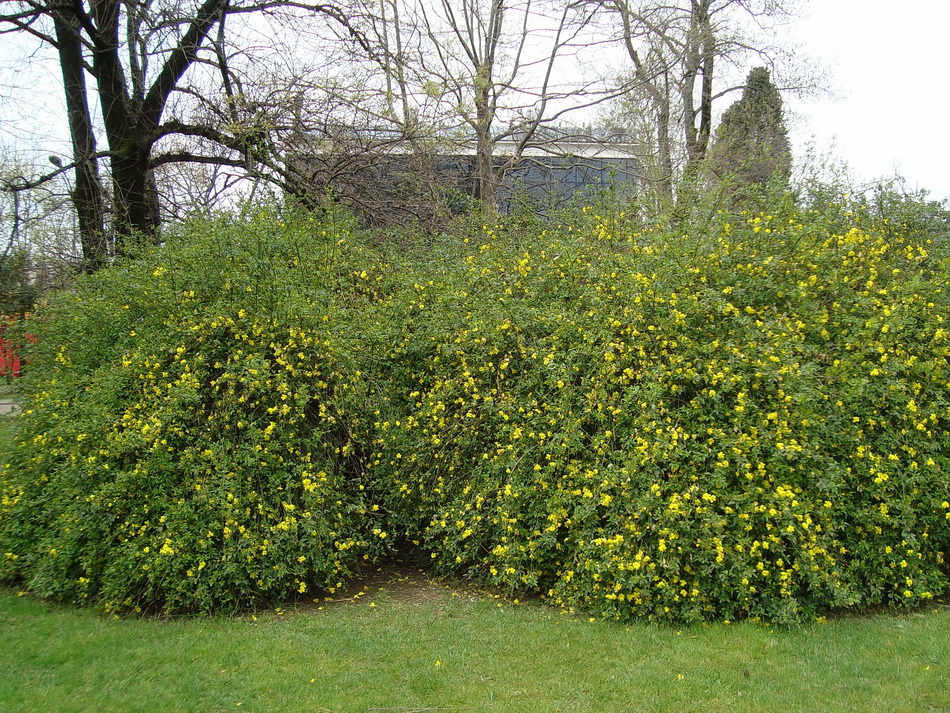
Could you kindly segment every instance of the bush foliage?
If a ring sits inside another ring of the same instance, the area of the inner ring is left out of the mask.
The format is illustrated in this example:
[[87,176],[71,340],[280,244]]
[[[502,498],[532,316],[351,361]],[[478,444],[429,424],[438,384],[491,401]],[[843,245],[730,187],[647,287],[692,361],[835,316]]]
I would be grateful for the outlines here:
[[947,591],[950,541],[950,302],[947,243],[915,224],[906,205],[895,222],[863,207],[838,204],[725,217],[686,234],[636,229],[619,216],[584,209],[571,224],[506,228],[481,224],[435,238],[374,242],[334,216],[323,222],[274,214],[191,225],[178,238],[85,280],[72,293],[57,295],[33,322],[32,401],[21,418],[16,449],[1,473],[0,576],[48,597],[94,603],[109,610],[201,611],[255,605],[313,589],[333,590],[366,564],[397,550],[423,556],[435,569],[512,590],[534,591],[557,606],[611,617],[687,621],[747,617],[792,622],[843,606],[917,605]]

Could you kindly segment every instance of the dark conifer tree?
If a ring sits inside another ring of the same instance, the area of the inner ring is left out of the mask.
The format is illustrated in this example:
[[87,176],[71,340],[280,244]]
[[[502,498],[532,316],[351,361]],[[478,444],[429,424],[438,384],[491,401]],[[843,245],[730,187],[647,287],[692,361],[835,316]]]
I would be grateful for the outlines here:
[[788,183],[791,171],[791,151],[784,120],[781,95],[771,80],[768,69],[758,66],[750,72],[741,98],[728,108],[716,132],[710,163],[713,175],[718,181],[733,185],[737,188],[757,186],[763,187],[774,181]]

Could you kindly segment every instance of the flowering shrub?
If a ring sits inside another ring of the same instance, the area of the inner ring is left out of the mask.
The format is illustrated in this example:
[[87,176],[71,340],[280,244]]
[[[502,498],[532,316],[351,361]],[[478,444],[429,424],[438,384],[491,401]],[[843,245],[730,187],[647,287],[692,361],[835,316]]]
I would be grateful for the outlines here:
[[414,328],[414,347],[433,345],[413,373],[413,390],[380,419],[369,473],[401,533],[418,540],[438,567],[510,589],[534,589],[557,605],[597,611],[605,616],[689,620],[750,617],[789,622],[842,606],[921,603],[946,590],[950,524],[947,293],[947,257],[924,236],[901,235],[842,213],[847,229],[831,234],[821,225],[828,216],[744,216],[738,225],[724,221],[714,233],[686,236],[619,234],[600,228],[543,238],[529,249],[506,250],[488,237],[425,291],[426,325]]
[[[305,279],[292,263],[302,243],[279,227],[266,255],[238,243],[228,256],[218,253],[214,234],[161,250],[99,276],[49,306],[39,342],[33,400],[23,415],[18,450],[3,476],[2,532],[6,576],[28,576],[30,587],[43,596],[100,602],[108,611],[162,607],[167,611],[233,608],[308,591],[309,586],[332,591],[346,581],[363,557],[374,557],[385,547],[360,480],[359,445],[351,440],[346,410],[354,378],[335,338],[320,322],[316,301],[306,318],[277,320],[291,299],[279,293],[282,265],[315,295],[328,285]],[[314,241],[337,250],[344,234]],[[243,237],[251,241],[261,235],[249,230]]]
[[634,230],[621,219],[584,211],[574,223],[516,235],[488,225],[408,248],[366,244],[346,226],[264,216],[250,225],[198,225],[181,240],[98,276],[44,310],[30,378],[35,397],[20,423],[18,448],[3,472],[0,538],[3,579],[24,579],[39,594],[123,609],[205,610],[254,604],[312,588],[336,588],[359,566],[397,547],[424,557],[437,569],[508,589],[535,591],[555,605],[620,619],[699,620],[747,617],[790,622],[846,606],[919,604],[947,591],[950,538],[950,356],[947,246],[909,228],[836,207],[731,217],[689,235]]

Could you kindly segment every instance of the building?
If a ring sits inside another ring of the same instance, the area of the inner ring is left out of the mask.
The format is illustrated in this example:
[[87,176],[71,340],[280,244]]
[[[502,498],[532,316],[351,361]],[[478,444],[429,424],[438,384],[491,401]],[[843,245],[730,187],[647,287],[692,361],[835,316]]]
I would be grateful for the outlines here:
[[[299,151],[288,165],[296,180],[292,193],[312,208],[332,200],[350,205],[365,224],[381,226],[414,222],[436,222],[472,209],[476,194],[476,151],[473,143],[414,143],[378,134],[371,140],[314,140],[306,151]],[[502,214],[525,210],[545,214],[576,201],[585,202],[608,196],[624,199],[636,192],[638,163],[635,144],[592,140],[548,140],[521,147],[514,141],[497,141],[492,154],[497,181],[496,206]]]

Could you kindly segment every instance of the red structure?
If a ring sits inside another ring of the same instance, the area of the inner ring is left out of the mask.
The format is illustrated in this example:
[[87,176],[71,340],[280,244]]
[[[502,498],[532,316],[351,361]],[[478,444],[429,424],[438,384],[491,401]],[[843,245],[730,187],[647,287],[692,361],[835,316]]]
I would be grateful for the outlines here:
[[7,327],[14,322],[14,318],[0,315],[0,377],[19,377],[21,372],[21,360],[19,354],[13,341],[4,337]]

